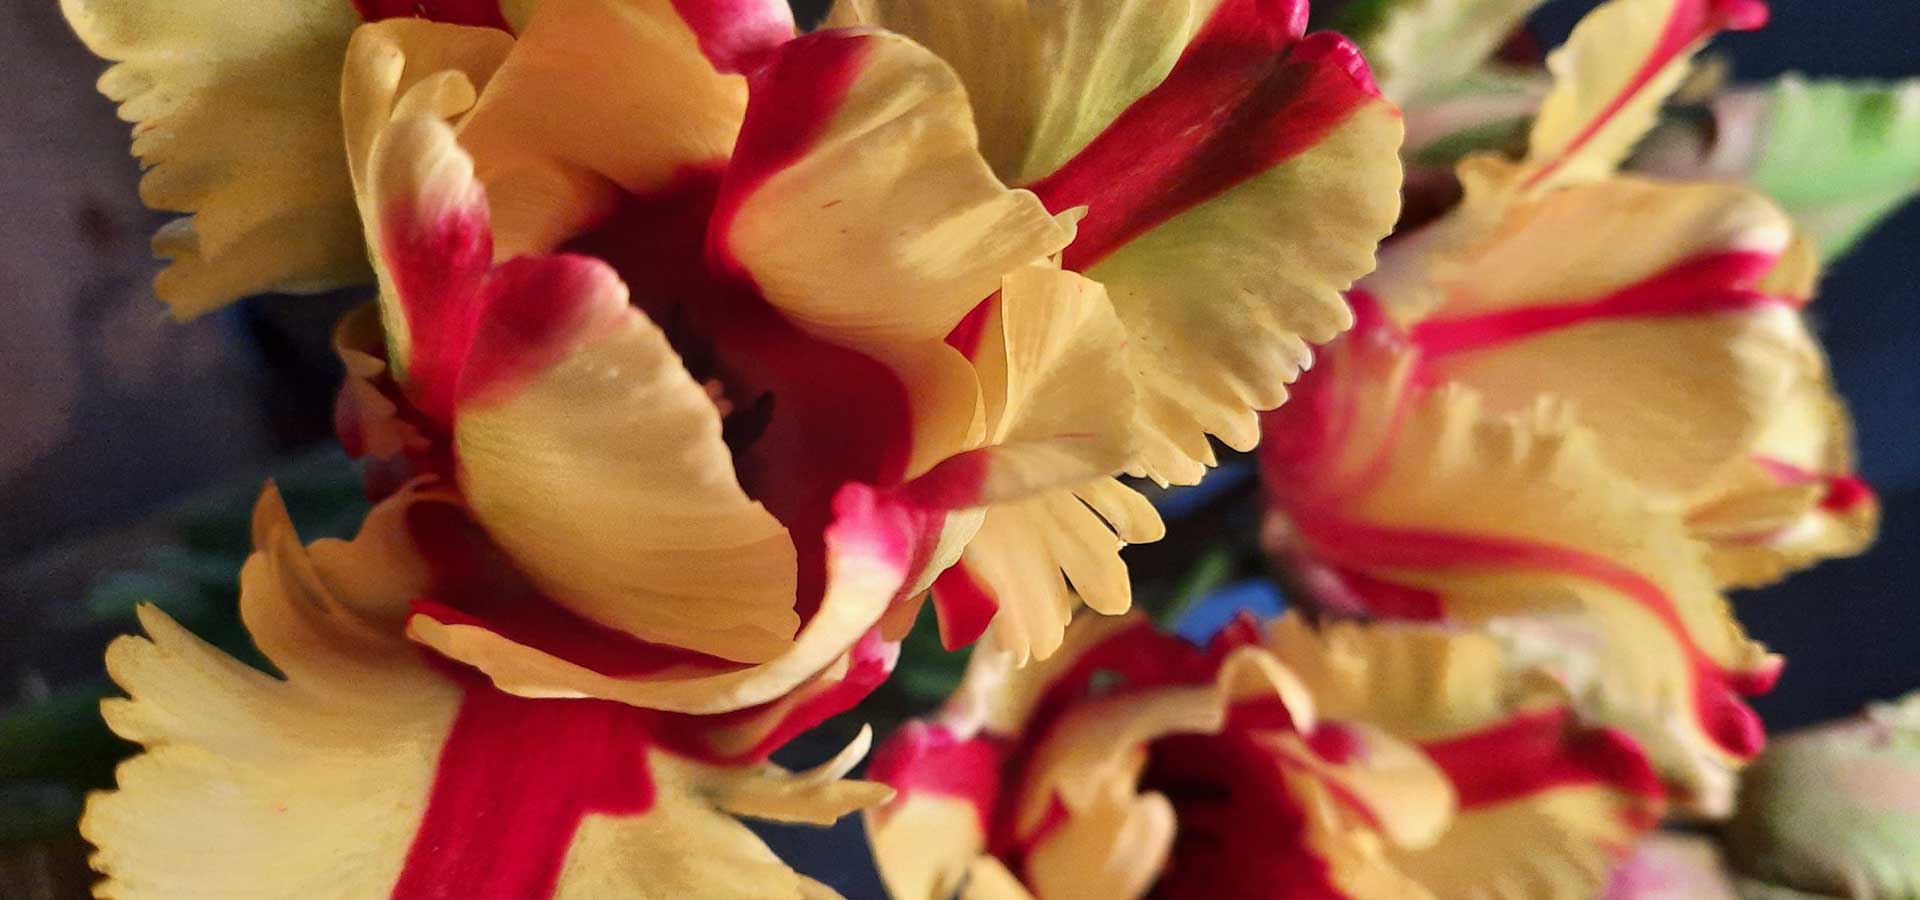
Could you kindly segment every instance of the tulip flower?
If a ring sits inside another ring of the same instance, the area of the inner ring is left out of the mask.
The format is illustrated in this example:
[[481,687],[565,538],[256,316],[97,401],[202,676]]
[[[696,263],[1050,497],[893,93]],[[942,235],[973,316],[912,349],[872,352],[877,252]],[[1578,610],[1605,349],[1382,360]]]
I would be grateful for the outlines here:
[[1078,619],[1060,656],[1011,672],[1004,657],[977,656],[961,687],[936,719],[907,726],[877,750],[870,775],[899,791],[893,801],[866,814],[877,861],[894,897],[1072,898],[1591,898],[1612,865],[1660,818],[1665,793],[1645,754],[1622,732],[1582,721],[1563,688],[1486,635],[1418,624],[1337,624],[1317,630],[1293,614],[1274,623],[1266,636],[1248,619],[1231,625],[1204,651],[1138,621]]
[[[1164,483],[1195,483],[1215,460],[1208,435],[1244,451],[1259,438],[1254,411],[1278,406],[1315,345],[1334,337],[1352,321],[1338,292],[1372,268],[1373,246],[1389,231],[1397,211],[1399,116],[1379,93],[1353,45],[1333,33],[1305,34],[1305,0],[1207,2],[954,5],[936,0],[839,0],[826,24],[884,26],[923,43],[952,65],[966,86],[985,157],[1003,181],[1030,189],[1055,213],[1087,209],[1062,263],[1103,283],[1127,335],[1122,365],[1138,399],[1133,419],[1138,453],[1129,470]],[[1126,543],[1157,539],[1158,519],[1110,481],[1094,481],[1028,504],[990,511],[972,548],[935,586],[934,602],[956,619],[985,623],[995,609],[1020,609],[994,622],[993,641],[1022,658],[1050,654],[1076,604],[1061,578],[1063,572],[1081,599],[1100,612],[1124,612],[1130,600],[1121,568],[1091,540],[1103,526],[1084,506],[1093,506]]]
[[1419,897],[1419,887],[1384,862],[1387,847],[1430,843],[1447,821],[1453,796],[1440,771],[1417,750],[1364,725],[1320,720],[1298,678],[1264,648],[1251,624],[1232,629],[1203,651],[1138,619],[1080,617],[1057,655],[1017,670],[1003,656],[977,653],[958,692],[937,718],[902,728],[875,755],[869,775],[897,790],[895,801],[871,813],[866,824],[881,874],[894,898],[1018,898]]
[[[584,694],[642,705],[713,711],[782,694],[880,623],[897,640],[925,584],[954,558],[988,511],[1105,477],[1127,461],[1129,386],[1118,368],[1123,334],[1099,285],[1048,263],[1071,236],[1071,219],[1050,216],[1031,193],[1003,188],[977,155],[961,84],[941,62],[897,35],[832,32],[735,48],[742,31],[702,33],[666,3],[544,2],[520,35],[407,20],[364,26],[350,47],[344,102],[348,150],[382,287],[383,345],[347,341],[351,383],[340,416],[351,446],[401,452],[411,472],[452,481],[490,540],[585,632],[601,630],[698,654],[709,668],[782,673],[746,698],[662,686],[660,672],[616,671],[570,653],[566,640],[442,605],[423,608],[412,629],[427,644],[485,670],[515,694]],[[888,490],[919,523],[902,580],[842,588],[821,543],[845,487]],[[574,79],[576,53],[653,68],[584,92]],[[1097,534],[1065,534],[1092,554],[1119,544],[1103,524]],[[1128,493],[1114,505],[1125,513],[1145,503]],[[752,77],[728,74],[751,57]]]
[[1664,184],[1613,172],[1686,72],[1686,57],[1718,28],[1756,26],[1766,13],[1759,3],[1615,0],[1596,9],[1548,61],[1557,82],[1542,104],[1525,160],[1472,157],[1459,169],[1467,196],[1449,216],[1401,238],[1382,256],[1382,268],[1352,293],[1362,324],[1329,352],[1289,406],[1270,416],[1263,456],[1274,503],[1268,543],[1323,606],[1346,614],[1435,619],[1495,626],[1544,653],[1597,660],[1590,668],[1557,663],[1588,710],[1636,737],[1691,806],[1725,812],[1733,769],[1760,749],[1760,722],[1739,698],[1770,686],[1779,663],[1741,633],[1719,588],[1761,583],[1820,557],[1859,550],[1872,527],[1874,499],[1851,474],[1850,436],[1828,385],[1824,362],[1801,317],[1818,269],[1787,217],[1760,195],[1730,184]]
[[[865,750],[866,734],[817,770],[792,774],[765,761],[765,751],[739,745],[743,735],[782,732],[811,715],[808,705],[774,705],[729,717],[675,716],[601,700],[526,699],[503,693],[474,671],[421,652],[404,634],[412,599],[444,579],[418,544],[425,522],[445,523],[458,506],[427,491],[408,491],[373,514],[355,539],[302,546],[271,488],[255,510],[255,552],[242,571],[241,614],[249,633],[277,675],[256,670],[202,642],[151,606],[140,610],[147,637],[122,637],[108,651],[108,670],[130,697],[107,701],[103,710],[114,731],[146,749],[118,769],[118,789],[91,797],[80,830],[94,844],[99,896],[127,898],[612,898],[820,898],[834,894],[786,868],[735,816],[824,824],[887,796],[885,787],[840,779]],[[884,523],[868,522],[875,530],[848,543],[882,537]]]

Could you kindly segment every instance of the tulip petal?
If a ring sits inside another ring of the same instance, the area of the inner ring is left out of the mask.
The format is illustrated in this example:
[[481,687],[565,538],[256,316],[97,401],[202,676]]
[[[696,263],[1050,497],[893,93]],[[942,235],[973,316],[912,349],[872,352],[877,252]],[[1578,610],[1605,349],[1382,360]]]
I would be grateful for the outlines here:
[[62,12],[90,50],[117,63],[99,80],[99,91],[120,104],[120,117],[134,124],[133,152],[148,170],[141,183],[142,200],[156,209],[187,213],[155,235],[155,252],[172,260],[154,287],[180,318],[190,318],[247,295],[267,292],[314,293],[369,279],[342,152],[338,99],[341,57],[359,17],[348,3],[274,0],[239,5],[208,0],[163,3],[152,0],[62,0]]
[[[1739,695],[1766,690],[1778,672],[1778,660],[1744,636],[1704,565],[1704,548],[1689,537],[1680,518],[1604,463],[1592,433],[1571,424],[1566,411],[1546,402],[1521,414],[1495,415],[1466,387],[1371,382],[1359,385],[1340,413],[1328,414],[1326,397],[1273,415],[1274,434],[1296,433],[1267,451],[1269,483],[1309,553],[1347,578],[1354,602],[1388,616],[1403,615],[1409,595],[1446,619],[1478,624],[1520,615],[1561,623],[1543,630],[1565,660],[1587,658],[1587,652],[1567,653],[1566,641],[1591,641],[1591,672],[1555,671],[1574,682],[1581,707],[1642,741],[1663,772],[1706,807],[1724,801],[1730,768],[1759,751],[1761,724]],[[1336,372],[1349,354],[1405,355],[1406,349],[1358,335],[1328,359]],[[1386,441],[1350,444],[1341,435],[1384,435]],[[1339,388],[1345,381],[1332,377],[1318,384]]]
[[730,712],[774,702],[818,677],[839,677],[833,668],[907,591],[910,568],[930,549],[922,543],[929,533],[920,515],[891,504],[870,489],[850,484],[836,502],[836,518],[825,535],[825,592],[820,604],[781,653],[757,665],[727,665],[719,660],[669,653],[662,660],[659,646],[637,644],[634,658],[581,653],[580,642],[607,638],[605,628],[548,635],[524,632],[511,621],[463,611],[457,599],[419,606],[407,625],[411,636],[441,653],[485,671],[502,690],[528,697],[598,697],[647,708],[694,714]]
[[1843,403],[1821,372],[1799,379],[1755,444],[1754,452],[1689,512],[1689,525],[1711,548],[1710,561],[1720,582],[1732,587],[1759,587],[1826,559],[1852,556],[1865,550],[1877,535],[1881,507],[1873,490],[1856,474],[1851,425]]
[[1417,742],[1456,787],[1459,809],[1436,842],[1422,848],[1394,850],[1395,865],[1440,898],[1483,900],[1587,900],[1600,891],[1610,867],[1664,812],[1664,790],[1642,751],[1621,733],[1576,721],[1565,690],[1541,674],[1511,663],[1492,636],[1435,626],[1389,623],[1329,623],[1316,631],[1295,613],[1274,624],[1269,638],[1276,654],[1295,666],[1327,716],[1371,722],[1404,739]]
[[1354,47],[1331,33],[1300,38],[1303,6],[1282,3],[1268,8],[1237,0],[1217,6],[1161,85],[1132,104],[1080,153],[1032,186],[1051,209],[1090,208],[1063,260],[1106,285],[1129,335],[1127,356],[1140,404],[1136,422],[1143,448],[1137,471],[1163,482],[1193,483],[1213,460],[1208,433],[1239,449],[1250,448],[1259,435],[1253,411],[1280,405],[1287,385],[1310,360],[1309,343],[1325,342],[1352,323],[1338,292],[1372,268],[1374,244],[1390,229],[1398,209],[1400,120],[1396,111],[1380,97]]
[[1598,438],[1607,461],[1645,485],[1674,497],[1688,497],[1749,451],[1801,372],[1820,363],[1817,345],[1797,314],[1813,286],[1768,283],[1774,270],[1786,264],[1792,226],[1765,198],[1736,186],[1713,184],[1672,185],[1617,177],[1600,183],[1574,186],[1510,206],[1499,227],[1470,253],[1450,259],[1440,274],[1438,304],[1412,316],[1411,304],[1389,295],[1380,298],[1396,315],[1405,316],[1430,377],[1471,386],[1495,411],[1522,411],[1541,395],[1563,399]]
[[1130,457],[1131,443],[1124,414],[1132,405],[1131,387],[1120,360],[1127,337],[1098,282],[1058,269],[1029,266],[1005,277],[998,301],[987,305],[983,336],[972,359],[981,381],[987,427],[986,446],[944,460],[909,488],[933,507],[964,508],[1030,497],[1054,489],[1066,488],[1117,472]]
[[1555,84],[1542,103],[1531,132],[1529,161],[1535,166],[1524,185],[1536,190],[1608,176],[1655,124],[1660,108],[1686,77],[1693,54],[1721,29],[1748,30],[1764,25],[1769,15],[1765,0],[1610,0],[1586,15],[1565,44],[1548,57]]
[[406,381],[422,412],[452,431],[460,485],[477,519],[542,590],[561,605],[594,622],[647,640],[740,661],[761,662],[782,653],[800,621],[793,608],[797,574],[793,546],[780,522],[739,488],[713,400],[687,372],[659,329],[628,304],[626,289],[605,265],[579,256],[527,257],[491,267],[485,201],[450,127],[433,118],[398,121],[380,136],[373,153],[377,242],[394,287],[391,298],[409,334]]
[[1160,537],[1158,516],[1140,495],[1109,477],[1071,490],[1056,490],[1031,499],[997,504],[987,510],[979,529],[957,563],[934,581],[934,603],[939,613],[943,642],[951,649],[968,644],[985,632],[996,649],[1012,653],[1019,662],[1048,658],[1060,645],[1065,628],[1082,602],[1103,615],[1118,615],[1130,609],[1132,593],[1126,567],[1118,554],[1127,544]]
[[114,730],[148,749],[119,769],[119,789],[92,797],[81,830],[99,849],[92,862],[107,876],[101,895],[129,898],[349,897],[684,898],[815,897],[818,890],[785,867],[745,828],[717,808],[757,790],[806,800],[800,804],[752,804],[754,814],[822,822],[885,795],[872,785],[827,785],[814,775],[798,794],[778,769],[720,767],[660,749],[657,715],[594,701],[533,701],[509,697],[458,673],[428,664],[398,633],[361,614],[381,604],[342,592],[370,587],[393,596],[411,577],[391,566],[402,518],[377,516],[352,543],[330,542],[327,554],[304,554],[277,500],[269,493],[255,521],[261,547],[242,572],[242,609],[247,625],[285,680],[256,671],[205,645],[155,609],[141,609],[148,638],[121,638],[109,652],[110,670],[132,699],[109,701],[104,710]]
[[807,332],[849,347],[944,338],[972,308],[999,288],[1002,275],[1057,252],[1072,235],[1031,194],[1002,187],[980,156],[964,89],[950,67],[903,37],[881,33],[823,32],[785,44],[753,77],[747,116],[714,219],[711,248],[720,260],[756,285],[767,301]]
[[1022,185],[1052,172],[1100,133],[1120,112],[1163,80],[1215,2],[1186,0],[1095,0],[1091,2],[1031,4],[1022,0],[1002,0],[965,6],[931,0],[837,0],[825,21],[828,27],[875,26],[906,35],[933,51],[955,68],[974,106],[983,154],[1005,182]]
[[788,6],[776,0],[542,0],[512,54],[461,130],[461,144],[469,149],[496,206],[502,255],[550,251],[608,210],[615,189],[642,195],[662,190],[691,169],[722,164],[732,150],[746,103],[746,83],[740,67],[792,36],[794,28]]

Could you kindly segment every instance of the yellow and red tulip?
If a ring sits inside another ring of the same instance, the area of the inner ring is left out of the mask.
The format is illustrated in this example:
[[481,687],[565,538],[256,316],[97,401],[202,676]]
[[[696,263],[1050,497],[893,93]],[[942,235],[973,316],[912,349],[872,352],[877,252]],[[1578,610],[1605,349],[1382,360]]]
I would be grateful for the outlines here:
[[840,780],[865,749],[866,734],[820,769],[794,775],[766,762],[763,749],[732,749],[742,730],[783,731],[809,711],[778,706],[727,717],[676,716],[601,700],[533,700],[502,693],[476,672],[424,653],[403,634],[412,599],[439,579],[415,548],[421,520],[434,518],[447,499],[409,490],[375,512],[355,539],[301,545],[271,489],[255,511],[255,551],[242,573],[241,612],[252,639],[280,676],[265,674],[201,642],[156,609],[141,610],[147,637],[123,637],[108,652],[109,671],[129,695],[103,709],[113,730],[147,750],[119,768],[117,790],[93,797],[80,828],[95,845],[100,897],[397,898],[829,897],[833,893],[789,870],[733,816],[825,823],[888,795],[881,785]]
[[1080,617],[1058,653],[1041,663],[1013,670],[1005,657],[977,654],[961,687],[938,718],[904,727],[876,752],[869,776],[896,789],[896,799],[868,815],[868,833],[890,894],[903,900],[951,896],[1049,900],[1086,897],[1420,897],[1420,888],[1384,863],[1387,844],[1427,844],[1444,828],[1453,799],[1443,776],[1419,751],[1362,724],[1321,721],[1297,677],[1264,648],[1250,623],[1231,629],[1206,650],[1157,632],[1144,619]]
[[[919,40],[952,65],[967,87],[986,160],[1006,183],[1030,188],[1053,213],[1086,210],[1061,263],[1103,283],[1127,338],[1121,366],[1136,395],[1134,472],[1163,483],[1193,483],[1215,461],[1208,434],[1244,451],[1258,439],[1255,411],[1279,406],[1314,345],[1334,337],[1352,321],[1338,292],[1372,268],[1372,251],[1397,214],[1399,120],[1349,41],[1330,33],[1307,34],[1304,0],[1184,0],[1151,4],[1107,2],[962,6],[928,0],[839,0],[827,18],[828,25],[878,25]],[[1062,583],[1063,572],[1090,606],[1104,612],[1125,611],[1131,599],[1108,527],[1126,544],[1158,539],[1158,518],[1126,490],[1103,478],[988,514],[974,546],[935,587],[935,603],[983,623],[993,609],[1019,608],[994,624],[995,642],[1022,657],[1048,655],[1077,603]]]
[[1760,749],[1761,724],[1739,698],[1770,686],[1779,663],[1742,634],[1719,589],[1764,581],[1822,556],[1858,551],[1872,532],[1873,499],[1852,476],[1849,437],[1828,386],[1823,356],[1801,317],[1818,270],[1787,217],[1762,196],[1735,185],[1657,182],[1613,173],[1685,72],[1687,56],[1719,27],[1752,27],[1766,17],[1761,4],[1696,0],[1613,0],[1592,13],[1548,62],[1558,79],[1543,104],[1524,161],[1472,157],[1459,169],[1467,194],[1456,211],[1383,250],[1381,270],[1352,293],[1363,324],[1328,352],[1293,404],[1271,415],[1263,453],[1275,510],[1268,537],[1322,604],[1348,613],[1512,626],[1518,641],[1593,648],[1592,672],[1561,665],[1587,709],[1635,735],[1692,804],[1725,811],[1731,769]]

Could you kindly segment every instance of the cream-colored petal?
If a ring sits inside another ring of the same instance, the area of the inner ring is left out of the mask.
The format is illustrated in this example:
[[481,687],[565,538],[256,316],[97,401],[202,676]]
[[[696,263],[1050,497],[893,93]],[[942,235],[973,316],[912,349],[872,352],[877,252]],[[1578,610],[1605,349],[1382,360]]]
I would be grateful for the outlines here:
[[986,445],[944,461],[917,486],[944,506],[975,506],[1017,500],[1076,485],[1118,471],[1132,455],[1128,423],[1133,390],[1120,361],[1127,337],[1100,286],[1085,277],[1048,267],[1029,266],[1007,276],[986,320],[981,346],[973,355],[985,404],[987,429]]
[[1208,433],[1236,449],[1250,449],[1259,437],[1255,411],[1278,407],[1287,397],[1286,385],[1313,361],[1310,344],[1328,341],[1353,322],[1339,292],[1373,268],[1373,246],[1390,228],[1398,210],[1400,118],[1388,104],[1377,102],[1361,105],[1314,147],[1146,231],[1085,271],[1106,286],[1129,336],[1125,363],[1134,376],[1138,407],[1135,417],[1141,456],[1133,471],[1164,483],[1195,484],[1213,460]]
[[[1717,184],[1669,184],[1615,177],[1513,204],[1496,230],[1470,254],[1452,259],[1437,279],[1445,299],[1408,324],[1432,377],[1472,386],[1495,410],[1519,412],[1544,395],[1564,401],[1597,438],[1608,463],[1671,499],[1690,495],[1748,452],[1800,373],[1819,364],[1817,346],[1796,313],[1808,294],[1769,289],[1768,276],[1789,251],[1791,232],[1786,216],[1761,196],[1737,187]],[[1384,296],[1390,309],[1405,312],[1406,305]]]
[[1216,4],[1205,0],[1107,0],[1069,3],[1031,3],[1026,0],[1000,0],[964,6],[932,0],[837,0],[825,21],[827,27],[876,26],[908,36],[932,50],[955,69],[972,100],[984,155],[1004,181],[1023,185],[1055,170],[1108,125],[1127,106],[1158,84],[1173,66],[1192,35]]
[[155,236],[155,251],[173,260],[154,287],[180,318],[192,317],[247,295],[268,292],[313,293],[370,280],[343,154],[338,102],[341,62],[349,35],[360,20],[351,4],[337,0],[263,0],[238,6],[209,0],[169,3],[150,0],[62,0],[62,12],[90,50],[117,63],[99,81],[100,92],[120,104],[120,117],[134,124],[133,152],[148,170],[141,184],[142,200],[157,209],[190,214]]
[[[257,550],[242,574],[242,612],[248,628],[284,679],[254,670],[207,645],[152,608],[140,610],[149,638],[120,638],[109,652],[109,671],[130,696],[102,708],[115,732],[148,748],[118,770],[119,788],[91,797],[81,832],[99,848],[91,861],[106,877],[95,893],[123,900],[282,898],[356,900],[418,890],[416,865],[455,867],[464,883],[453,888],[575,900],[820,897],[823,889],[793,873],[723,808],[788,820],[823,822],[886,797],[885,788],[838,780],[865,747],[861,741],[821,770],[791,776],[772,767],[726,768],[649,748],[652,714],[603,704],[508,699],[484,686],[458,683],[406,642],[383,611],[413,575],[372,576],[395,565],[391,553],[405,517],[376,512],[356,540],[301,548],[277,498],[269,491],[256,513]],[[567,741],[625,739],[641,784],[641,808],[585,813],[576,830],[541,797],[525,808],[505,780],[547,774],[551,766],[574,764]],[[436,789],[448,767],[501,765],[499,772],[462,772],[502,786],[482,817],[460,822],[459,840],[414,852],[437,804],[467,802]],[[547,876],[492,857],[459,865],[461,853],[537,853],[542,845],[560,852]],[[554,759],[489,758],[516,726],[515,715],[527,715],[528,747],[561,754]],[[454,742],[476,702],[485,708],[484,747]],[[582,733],[554,734],[577,714],[586,718]],[[556,826],[570,833],[540,837],[532,832]]]

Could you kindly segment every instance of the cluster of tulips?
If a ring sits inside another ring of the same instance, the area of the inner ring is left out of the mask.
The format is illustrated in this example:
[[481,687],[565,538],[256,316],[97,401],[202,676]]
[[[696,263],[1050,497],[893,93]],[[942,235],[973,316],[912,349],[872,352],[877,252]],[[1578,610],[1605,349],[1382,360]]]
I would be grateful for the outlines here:
[[[159,295],[186,318],[252,294],[359,290],[370,300],[333,332],[345,373],[334,421],[374,504],[354,538],[303,543],[271,486],[257,504],[239,612],[271,673],[229,658],[154,609],[109,651],[112,729],[144,748],[85,812],[100,896],[130,900],[837,897],[778,858],[740,818],[825,824],[861,811],[881,879],[901,899],[1590,898],[1662,819],[1724,817],[1765,732],[1744,698],[1769,689],[1782,663],[1743,633],[1726,596],[1868,544],[1878,504],[1854,472],[1849,424],[1805,315],[1823,266],[1904,192],[1849,172],[1851,195],[1790,190],[1811,125],[1917,105],[1913,94],[1800,81],[1736,92],[1693,58],[1716,33],[1764,25],[1761,0],[1606,0],[1538,67],[1502,52],[1534,0],[1374,0],[1331,11],[1349,35],[1310,29],[1306,0],[841,0],[804,34],[783,0],[60,0],[76,32],[112,65],[99,84],[133,126],[148,204],[185,213],[158,233]],[[1257,454],[1267,512],[1258,539],[1287,584],[1293,610],[1190,642],[1135,611],[1123,547],[1164,536],[1150,493],[1202,481],[1224,448]],[[883,685],[923,615],[949,650],[974,647],[960,686],[938,711],[795,772],[770,756]],[[1699,110],[1751,126],[1702,131]]]

